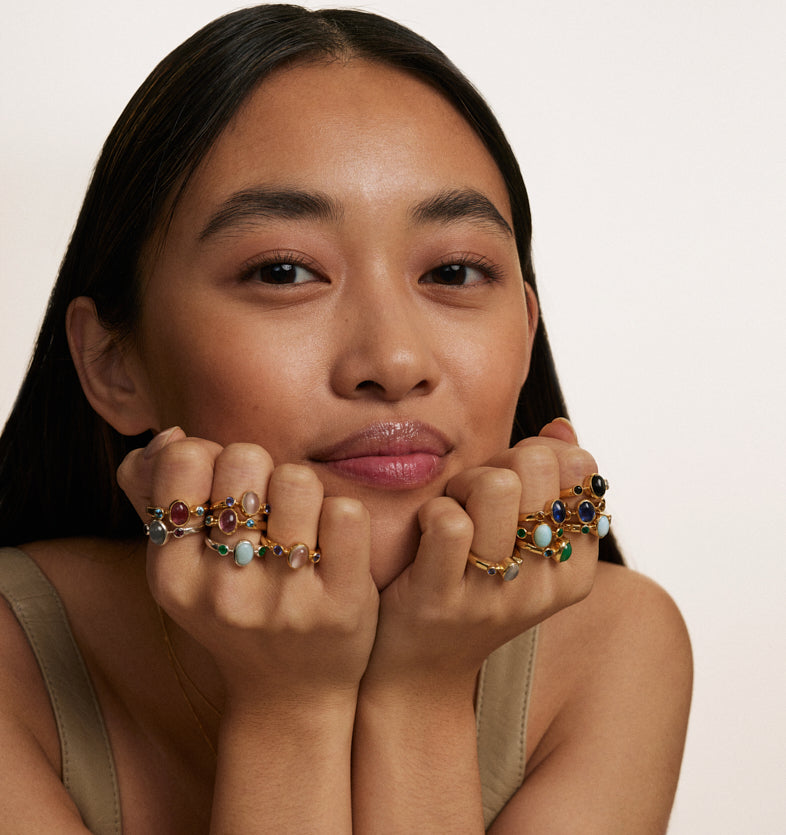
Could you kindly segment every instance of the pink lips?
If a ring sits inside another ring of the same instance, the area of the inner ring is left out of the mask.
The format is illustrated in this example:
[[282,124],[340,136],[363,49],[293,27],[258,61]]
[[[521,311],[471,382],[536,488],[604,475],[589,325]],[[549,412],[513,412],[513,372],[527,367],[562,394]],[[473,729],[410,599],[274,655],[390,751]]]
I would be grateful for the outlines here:
[[436,429],[420,422],[407,421],[371,424],[312,457],[338,474],[379,488],[396,489],[410,489],[425,485],[436,477],[442,470],[445,455],[453,448],[446,438]]

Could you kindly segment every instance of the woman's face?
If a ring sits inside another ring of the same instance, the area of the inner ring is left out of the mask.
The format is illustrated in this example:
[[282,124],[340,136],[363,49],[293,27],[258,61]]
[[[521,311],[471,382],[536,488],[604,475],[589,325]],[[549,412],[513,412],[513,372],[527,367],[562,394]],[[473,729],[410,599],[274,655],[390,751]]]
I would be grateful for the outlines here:
[[149,267],[137,343],[155,430],[178,424],[189,434],[220,442],[249,441],[265,446],[276,464],[289,461],[313,468],[328,494],[359,497],[372,513],[375,580],[383,586],[412,558],[417,540],[416,512],[426,499],[441,494],[449,477],[507,448],[518,393],[525,380],[536,313],[533,301],[528,305],[517,256],[506,189],[496,165],[468,125],[438,93],[412,76],[365,60],[311,64],[281,71],[262,84],[207,156],[182,197],[161,253]]

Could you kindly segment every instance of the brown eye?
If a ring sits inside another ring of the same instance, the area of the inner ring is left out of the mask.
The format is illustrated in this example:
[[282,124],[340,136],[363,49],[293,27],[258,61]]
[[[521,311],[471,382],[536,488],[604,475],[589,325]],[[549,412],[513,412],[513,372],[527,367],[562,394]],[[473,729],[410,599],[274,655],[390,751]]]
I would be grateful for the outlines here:
[[316,276],[306,268],[296,264],[275,262],[261,265],[252,273],[252,277],[263,283],[275,285],[286,285],[306,283],[317,280]]
[[444,264],[428,272],[423,278],[424,283],[431,283],[449,286],[463,286],[480,283],[486,280],[487,276],[478,268],[465,264],[455,263],[457,264]]

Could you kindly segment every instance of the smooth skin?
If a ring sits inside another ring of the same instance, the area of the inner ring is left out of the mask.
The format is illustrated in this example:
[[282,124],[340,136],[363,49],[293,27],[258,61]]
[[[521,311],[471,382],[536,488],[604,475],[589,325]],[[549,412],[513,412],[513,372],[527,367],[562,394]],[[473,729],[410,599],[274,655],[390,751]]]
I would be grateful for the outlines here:
[[[125,832],[482,832],[473,704],[477,672],[488,653],[534,624],[542,624],[527,744],[527,780],[490,829],[496,833],[652,833],[665,831],[679,770],[691,689],[690,647],[680,615],[664,591],[628,569],[597,563],[597,542],[576,536],[572,558],[562,565],[532,557],[510,584],[467,565],[468,550],[498,562],[512,551],[516,520],[598,469],[566,421],[556,421],[512,450],[506,449],[518,393],[527,375],[538,307],[519,270],[506,191],[498,170],[473,131],[440,95],[409,75],[357,59],[281,70],[260,87],[207,156],[176,208],[172,226],[147,252],[142,313],[133,341],[119,342],[99,324],[91,300],[76,299],[69,312],[69,338],[83,387],[94,408],[121,432],[158,431],[151,445],[128,456],[117,477],[138,513],[181,497],[193,503],[253,489],[272,505],[267,535],[282,543],[320,544],[322,562],[296,571],[268,556],[241,570],[191,536],[164,546],[84,540],[25,545],[60,591],[98,692],[117,762]],[[60,752],[51,711],[29,647],[10,613],[1,610],[1,654],[9,675],[0,686],[0,774],[5,832],[85,831],[59,780]],[[379,425],[411,437],[426,451],[377,477],[336,463],[333,454],[358,433]],[[307,194],[311,209],[286,217],[271,208],[270,191]],[[182,692],[167,653],[158,608],[187,677]],[[481,194],[473,209],[445,211],[444,196]]]

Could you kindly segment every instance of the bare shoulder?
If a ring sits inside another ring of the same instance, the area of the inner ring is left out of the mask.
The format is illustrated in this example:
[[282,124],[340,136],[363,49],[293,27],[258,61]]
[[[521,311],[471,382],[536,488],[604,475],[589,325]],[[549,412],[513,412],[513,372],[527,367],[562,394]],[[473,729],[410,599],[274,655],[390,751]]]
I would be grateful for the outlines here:
[[[601,563],[593,589],[587,598],[542,623],[528,737],[527,780],[500,817],[499,831],[574,832],[579,821],[585,833],[657,833],[665,831],[678,778],[692,693],[692,656],[687,629],[676,604],[660,586],[632,569]],[[552,798],[558,789],[565,801],[556,809]]]
[[[565,628],[567,636],[571,629],[579,629],[593,637],[593,645],[609,663],[625,652],[634,652],[642,663],[655,663],[659,665],[668,659],[663,657],[664,650],[670,661],[678,665],[682,662],[691,668],[690,642],[684,621],[675,603],[665,590],[646,576],[628,568],[600,562],[593,590],[586,600],[562,613],[564,622],[555,621],[555,629]],[[610,660],[606,653],[611,649],[616,650]]]
[[542,625],[541,650],[538,661],[542,674],[538,682],[552,707],[547,734],[562,726],[567,733],[573,721],[582,721],[591,708],[608,716],[635,718],[659,709],[687,715],[692,687],[692,653],[686,626],[677,606],[665,590],[644,575],[624,567],[601,562],[593,589],[585,600],[555,615]]

